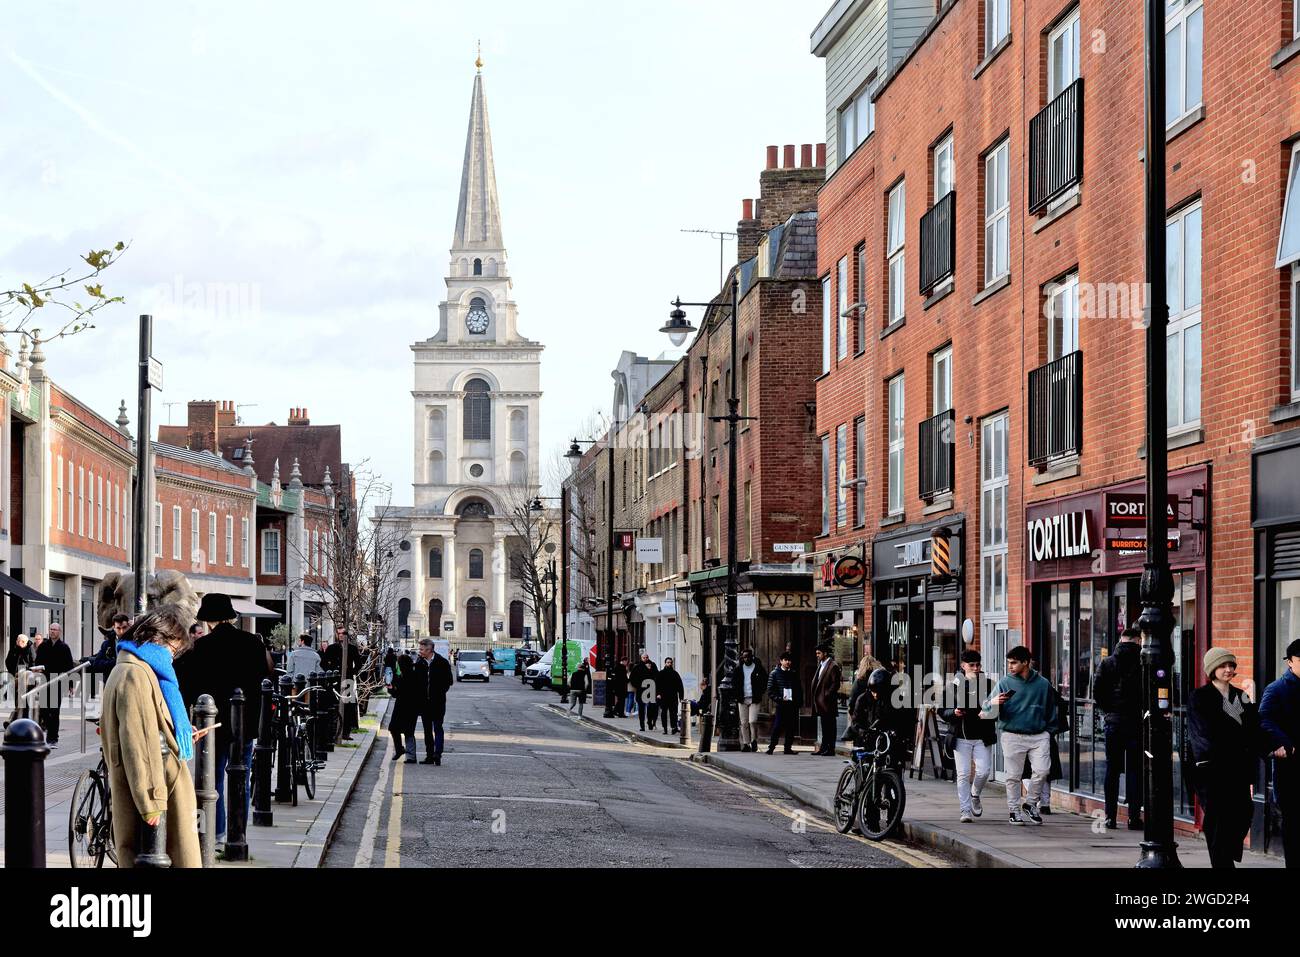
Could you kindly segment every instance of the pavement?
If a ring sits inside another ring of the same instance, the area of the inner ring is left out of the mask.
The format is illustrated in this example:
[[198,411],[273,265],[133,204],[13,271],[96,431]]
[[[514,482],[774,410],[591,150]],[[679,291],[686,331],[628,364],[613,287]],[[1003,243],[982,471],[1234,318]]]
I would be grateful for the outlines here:
[[[974,867],[1013,867],[1132,868],[1138,860],[1142,832],[1104,829],[1096,817],[1057,810],[1044,817],[1044,825],[1008,825],[1005,788],[991,780],[983,794],[983,815],[970,824],[959,824],[954,781],[933,780],[928,770],[921,780],[904,775],[906,799],[902,835],[914,845],[941,853]],[[737,777],[781,792],[830,819],[833,815],[833,798],[847,750],[841,745],[836,759],[812,756],[810,748],[798,749],[796,755],[739,752],[691,754],[689,758]],[[588,707],[584,720],[596,726],[617,731],[656,747],[688,750],[674,735],[639,730],[636,718],[604,719],[603,709]],[[1186,868],[1209,868],[1209,857],[1200,834],[1178,836],[1178,855]],[[1246,851],[1241,867],[1281,868],[1284,862],[1278,857]]]

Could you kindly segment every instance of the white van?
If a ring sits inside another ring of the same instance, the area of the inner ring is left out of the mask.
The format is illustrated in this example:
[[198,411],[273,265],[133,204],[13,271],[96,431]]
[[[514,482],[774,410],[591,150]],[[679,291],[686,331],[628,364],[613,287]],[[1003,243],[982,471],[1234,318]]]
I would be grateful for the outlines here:
[[[537,691],[551,686],[551,667],[557,644],[553,646],[545,652],[539,660],[525,670],[521,680],[526,685],[530,685]],[[585,657],[589,657],[596,642],[592,641],[579,641]]]

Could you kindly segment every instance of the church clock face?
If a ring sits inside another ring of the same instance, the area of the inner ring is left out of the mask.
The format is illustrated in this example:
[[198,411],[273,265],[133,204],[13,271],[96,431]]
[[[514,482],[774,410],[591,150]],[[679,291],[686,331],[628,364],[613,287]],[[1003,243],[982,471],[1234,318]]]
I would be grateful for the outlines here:
[[487,332],[490,320],[483,299],[475,298],[471,303],[470,309],[466,317],[466,328],[472,334],[480,335]]

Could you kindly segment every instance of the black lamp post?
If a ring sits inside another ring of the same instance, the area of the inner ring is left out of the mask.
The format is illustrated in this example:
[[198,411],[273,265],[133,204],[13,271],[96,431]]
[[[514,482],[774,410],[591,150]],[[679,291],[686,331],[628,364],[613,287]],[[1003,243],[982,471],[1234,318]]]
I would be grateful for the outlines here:
[[1171,644],[1173,580],[1168,559],[1167,503],[1168,499],[1167,449],[1166,342],[1168,314],[1166,271],[1166,215],[1165,0],[1145,0],[1146,84],[1145,177],[1146,278],[1149,292],[1146,335],[1146,558],[1140,589],[1142,612],[1138,622],[1142,635],[1144,790],[1144,836],[1138,868],[1181,868],[1173,828],[1172,745],[1172,675],[1174,656]]
[[[725,421],[728,426],[728,480],[727,497],[728,517],[725,638],[721,679],[713,682],[718,698],[719,734],[718,751],[739,751],[739,717],[730,677],[738,662],[738,643],[736,562],[737,558],[737,472],[738,468],[737,437],[738,424],[751,418],[739,415],[737,344],[739,277],[733,273],[731,285],[730,324],[730,355],[731,369],[727,415],[711,416],[710,421]],[[668,322],[661,329],[675,346],[680,346],[694,329],[685,316],[682,306],[713,307],[717,302],[685,303],[678,298],[674,301]]]
[[[605,634],[606,639],[603,657],[606,681],[614,666],[614,652],[615,634],[613,622],[614,606],[614,581],[613,560],[615,536],[614,523],[614,434],[620,424],[616,421],[611,423],[607,443],[607,458],[608,470],[606,503],[607,511],[606,608],[607,614]],[[579,444],[596,445],[596,440],[579,440],[574,438],[565,457],[575,463],[583,456]],[[616,718],[615,705],[606,685],[604,718]],[[562,645],[562,661],[567,652],[567,645]]]

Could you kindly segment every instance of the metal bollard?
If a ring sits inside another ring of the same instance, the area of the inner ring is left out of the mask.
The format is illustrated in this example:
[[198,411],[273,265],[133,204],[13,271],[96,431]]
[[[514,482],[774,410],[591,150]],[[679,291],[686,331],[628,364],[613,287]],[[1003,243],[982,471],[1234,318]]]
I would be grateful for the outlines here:
[[45,787],[44,762],[50,750],[45,743],[44,734],[38,723],[26,718],[19,718],[9,724],[0,747],[0,757],[4,760],[5,780],[5,867],[10,868],[46,868],[45,823]]
[[[215,811],[217,795],[216,767],[217,749],[215,732],[210,732],[198,740],[195,761],[196,774],[195,789],[199,816],[197,822],[203,867],[208,868],[215,866]],[[215,722],[217,711],[214,699],[210,695],[202,694],[193,707],[193,722],[196,730],[210,729]]]
[[680,704],[679,727],[679,743],[686,746],[690,746],[691,741],[690,728],[690,702],[684,695]]
[[698,748],[698,753],[709,753],[711,749],[712,736],[713,732],[713,716],[711,711],[701,711],[699,718],[700,727],[699,731],[700,735],[700,740]]
[[325,688],[326,676],[320,672],[314,672],[309,676],[312,689],[311,702],[313,713],[313,743],[318,758],[323,761],[328,760],[328,755],[334,751],[334,742],[329,733],[329,697]]
[[253,804],[252,825],[260,827],[273,826],[273,814],[271,810],[271,789],[272,766],[275,750],[272,711],[273,686],[270,679],[262,679],[258,731],[253,760]]
[[[166,849],[167,821],[167,811],[160,812],[158,823],[151,826],[137,813],[134,867],[144,869],[157,869],[170,868],[172,863]],[[164,768],[169,756],[169,750],[165,732],[160,732],[159,737]]]
[[290,716],[291,703],[290,699],[293,689],[293,679],[287,675],[282,675],[279,679],[279,686],[275,712],[276,770],[276,782],[274,798],[277,803],[289,803],[292,798],[290,728],[292,724]]
[[340,702],[340,690],[341,676],[339,671],[329,671],[327,684],[330,692],[329,696],[329,737],[331,741],[345,740],[340,734],[341,723]]
[[247,770],[243,756],[245,739],[244,716],[245,699],[242,690],[237,688],[231,698],[231,749],[227,771],[226,794],[227,838],[224,849],[224,861],[247,861],[249,856],[246,838],[246,816],[248,781]]

